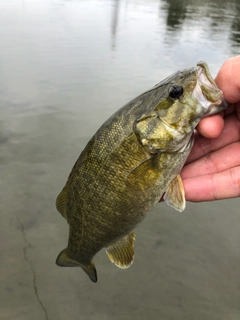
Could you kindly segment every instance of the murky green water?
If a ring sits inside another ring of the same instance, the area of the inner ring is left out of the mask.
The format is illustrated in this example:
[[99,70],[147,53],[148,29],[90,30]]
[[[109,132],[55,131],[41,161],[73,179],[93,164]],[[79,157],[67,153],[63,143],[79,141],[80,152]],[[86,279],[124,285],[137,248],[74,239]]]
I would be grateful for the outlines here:
[[211,203],[195,204],[188,203],[186,210],[180,215],[161,203],[137,230],[136,257],[133,267],[123,272],[109,262],[104,252],[99,253],[95,259],[100,281],[94,286],[80,269],[60,268],[55,265],[56,256],[67,244],[68,226],[55,209],[55,199],[62,187],[73,164],[86,143],[106,118],[125,103],[178,69],[193,66],[200,60],[206,60],[215,75],[223,62],[229,57],[240,53],[240,1],[148,0],[97,1],[75,0],[0,0],[0,165],[1,175],[0,184],[1,222],[0,226],[1,278],[0,304],[1,319],[6,320],[110,319],[236,320],[240,319],[240,224],[239,199]]

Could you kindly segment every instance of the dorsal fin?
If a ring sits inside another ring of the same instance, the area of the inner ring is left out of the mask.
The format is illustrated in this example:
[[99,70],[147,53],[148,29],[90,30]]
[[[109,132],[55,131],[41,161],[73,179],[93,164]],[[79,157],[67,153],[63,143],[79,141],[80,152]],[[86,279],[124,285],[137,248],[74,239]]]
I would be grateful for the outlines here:
[[124,269],[130,267],[130,266],[133,262],[134,258],[134,246],[135,234],[136,233],[132,232],[130,234],[113,243],[113,244],[106,248],[106,251],[109,258],[114,264],[120,268]]
[[56,207],[57,209],[65,219],[67,219],[66,212],[66,186],[65,186],[58,196],[56,200]]

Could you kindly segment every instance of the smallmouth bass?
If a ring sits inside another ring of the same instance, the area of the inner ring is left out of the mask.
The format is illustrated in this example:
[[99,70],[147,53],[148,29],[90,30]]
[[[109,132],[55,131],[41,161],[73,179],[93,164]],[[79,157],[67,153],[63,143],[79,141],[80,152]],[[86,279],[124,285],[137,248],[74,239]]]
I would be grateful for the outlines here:
[[68,246],[58,256],[56,262],[59,266],[81,267],[93,282],[97,282],[97,272],[92,259],[101,249],[105,247],[109,259],[120,268],[127,268],[132,264],[134,257],[134,250],[135,228],[158,202],[163,195],[166,203],[179,211],[185,210],[185,197],[180,172],[193,146],[193,132],[198,123],[202,118],[216,113],[226,109],[228,105],[223,96],[222,92],[215,83],[205,62],[199,62],[196,67],[177,72],[162,81],[124,106],[111,116],[100,128],[88,143],[76,162],[63,189],[57,198],[56,205],[57,209],[67,221],[69,225],[69,233]]

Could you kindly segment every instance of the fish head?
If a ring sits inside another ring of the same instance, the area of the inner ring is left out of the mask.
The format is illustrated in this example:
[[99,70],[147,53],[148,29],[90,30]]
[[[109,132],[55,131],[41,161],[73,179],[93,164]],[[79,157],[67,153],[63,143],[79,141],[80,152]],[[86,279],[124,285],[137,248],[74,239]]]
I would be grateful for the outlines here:
[[222,92],[218,87],[211,75],[208,66],[206,62],[200,61],[195,67],[177,72],[161,82],[158,86],[165,86],[165,99],[162,100],[155,109],[160,119],[167,125],[182,133],[188,133],[192,131],[201,119],[219,112],[227,108],[228,104],[224,98]]

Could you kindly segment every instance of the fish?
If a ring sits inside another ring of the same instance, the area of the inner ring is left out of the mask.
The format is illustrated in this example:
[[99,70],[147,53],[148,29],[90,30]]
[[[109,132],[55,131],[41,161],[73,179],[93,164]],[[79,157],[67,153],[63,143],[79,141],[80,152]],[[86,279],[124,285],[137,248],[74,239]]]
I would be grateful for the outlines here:
[[163,195],[166,203],[180,212],[184,210],[186,204],[183,184],[180,175],[181,170],[190,152],[194,142],[194,130],[201,119],[226,109],[228,104],[212,77],[206,62],[200,60],[195,67],[176,72],[125,105],[117,111],[104,123],[90,140],[75,163],[66,183],[56,200],[56,208],[67,221],[69,228],[68,246],[58,254],[56,261],[57,266],[81,267],[93,282],[97,282],[97,273],[93,258],[104,247],[110,260],[118,267],[124,269],[130,267],[134,259],[135,228],[140,224]]

